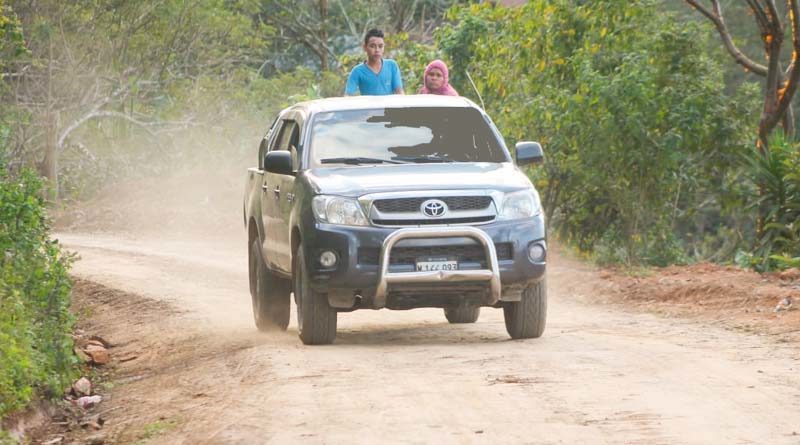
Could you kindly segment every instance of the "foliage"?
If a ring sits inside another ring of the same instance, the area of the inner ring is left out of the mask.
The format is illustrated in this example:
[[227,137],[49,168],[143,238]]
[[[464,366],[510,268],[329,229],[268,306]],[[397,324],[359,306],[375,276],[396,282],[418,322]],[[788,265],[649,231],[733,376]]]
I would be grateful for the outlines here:
[[[62,198],[87,197],[110,180],[163,172],[209,156],[235,158],[246,148],[251,150],[277,110],[293,101],[341,94],[351,60],[362,57],[361,38],[368,27],[385,28],[391,56],[400,60],[407,89],[416,89],[422,69],[433,55],[432,47],[422,43],[454,0],[328,2],[328,12],[322,22],[315,8],[327,2],[268,0],[205,0],[187,3],[181,0],[122,2],[112,0],[64,2],[49,0],[32,3],[11,0],[19,23],[26,28],[29,52],[8,65],[10,75],[0,80],[0,96],[3,112],[14,111],[6,121],[13,127],[9,163],[39,166],[43,174],[58,184]],[[319,72],[317,57],[309,48],[326,49],[334,54],[330,72]],[[324,43],[304,41],[324,37]]]
[[406,94],[415,94],[423,83],[423,76],[424,70],[428,63],[437,58],[436,51],[434,47],[412,40],[407,33],[398,33],[387,37],[387,44],[391,52],[391,57],[396,60],[400,68],[404,86],[404,90]]
[[759,193],[754,193],[750,205],[751,209],[760,208],[764,217],[763,231],[759,234],[752,256],[748,258],[751,264],[762,270],[768,270],[777,268],[796,267],[800,264],[800,142],[789,142],[779,134],[773,136],[767,149],[762,153],[754,148],[743,157],[750,173],[749,178],[754,188],[759,187]]
[[[45,395],[60,395],[72,379],[75,362],[71,333],[73,320],[69,311],[71,282],[68,276],[69,258],[62,253],[57,242],[49,239],[44,204],[40,196],[42,183],[35,174],[27,169],[16,178],[7,173],[0,150],[0,273],[0,416],[23,406],[30,400],[36,390]],[[4,147],[4,140],[0,137],[0,147]]]
[[165,141],[157,141],[159,136],[173,129],[200,123],[181,106],[181,98],[191,92],[199,79],[212,76],[226,83],[243,67],[257,67],[267,46],[263,39],[272,31],[252,19],[257,7],[251,0],[234,1],[204,0],[190,3],[178,0],[120,3],[112,0],[67,2],[45,0],[34,3],[14,1],[14,10],[26,32],[28,54],[8,63],[9,74],[2,79],[6,89],[0,89],[0,101],[16,109],[13,128],[9,162],[36,165],[49,180],[49,190],[59,190],[60,157],[66,152],[89,163],[99,154],[97,128],[113,129],[122,141],[133,135],[160,152],[167,151]]
[[607,0],[589,3],[574,0],[532,1],[522,8],[508,9],[477,6],[451,11],[454,26],[439,33],[438,41],[458,72],[469,70],[491,114],[512,142],[531,137],[544,142],[548,156],[544,170],[533,175],[544,192],[545,207],[560,236],[586,251],[596,251],[601,260],[658,265],[685,261],[688,240],[680,229],[694,226],[712,202],[718,221],[723,218],[728,197],[718,184],[730,182],[727,168],[735,164],[735,153],[743,149],[748,124],[745,104],[753,104],[753,90],[743,89],[736,102],[722,92],[723,74],[720,64],[704,54],[705,35],[697,26],[682,24],[647,1]]
[[447,14],[447,18],[457,22],[457,26],[451,26],[440,28],[436,35],[438,45],[449,59],[449,81],[463,95],[472,97],[473,90],[469,85],[466,73],[470,71],[472,63],[480,63],[481,59],[473,58],[473,52],[477,39],[485,39],[496,32],[496,28],[502,25],[504,15],[510,13],[501,9],[500,15],[487,8],[479,8],[474,6],[469,9],[452,8]]
[[271,49],[260,71],[269,75],[293,70],[298,65],[320,69],[350,70],[349,57],[362,55],[361,48],[364,35],[369,28],[383,29],[388,40],[400,34],[415,41],[426,41],[431,30],[439,25],[446,10],[459,0],[355,0],[331,2],[324,0],[260,0],[259,21],[267,23],[277,31],[275,37],[268,39]]
[[795,2],[777,2],[773,0],[738,2],[714,0],[712,6],[700,0],[684,0],[685,11],[690,10],[708,22],[708,27],[715,30],[724,44],[717,43],[717,50],[723,49],[739,67],[738,76],[755,74],[761,78],[763,104],[759,107],[761,114],[757,133],[759,145],[767,145],[774,129],[778,127],[787,134],[793,136],[798,118],[791,110],[800,100],[795,97],[796,83],[790,80],[800,76],[800,68],[793,63],[796,53],[800,51],[800,35],[797,31],[795,15],[791,10],[796,7]]
[[[5,4],[5,0],[0,0],[0,81],[5,75],[4,71],[6,64],[27,54],[27,49],[25,46],[24,37],[19,19],[11,8]],[[16,108],[4,103],[0,110],[0,149],[5,150],[6,141],[9,139],[11,123],[19,119]],[[0,100],[4,95],[6,88],[5,83],[0,83]]]
[[70,145],[63,155],[61,170],[62,197],[69,201],[89,198],[109,184],[126,179],[168,175],[178,169],[190,169],[200,166],[243,166],[252,162],[253,150],[278,111],[295,102],[340,94],[343,82],[340,74],[332,72],[318,73],[302,67],[296,70],[269,78],[264,78],[252,70],[240,69],[228,74],[229,79],[221,79],[212,75],[204,76],[173,89],[171,103],[157,110],[165,116],[174,116],[174,124],[164,124],[165,130],[152,133],[123,122],[112,123],[101,121],[88,124],[75,133],[74,138],[82,143]]
[[11,8],[5,4],[5,0],[0,0],[0,69],[3,69],[3,61],[12,59],[23,55],[26,51],[23,34],[19,20]]
[[[272,0],[121,2],[110,0],[65,2],[46,0],[35,3],[13,1],[14,13],[6,6],[2,18],[26,27],[29,51],[9,62],[2,95],[4,120],[13,127],[9,162],[33,164],[42,158],[53,125],[62,136],[65,128],[97,110],[116,114],[87,119],[64,138],[59,167],[63,196],[81,198],[125,176],[158,174],[196,162],[248,158],[277,110],[296,101],[341,94],[348,71],[362,59],[361,36],[373,25],[387,30],[387,56],[399,61],[408,94],[418,90],[425,64],[437,57],[451,65],[451,82],[463,95],[480,102],[466,75],[470,74],[490,114],[511,143],[527,138],[543,141],[548,156],[546,166],[530,173],[543,193],[547,213],[560,236],[603,261],[661,264],[697,258],[726,260],[749,239],[742,234],[755,225],[753,213],[742,210],[753,185],[744,179],[739,156],[750,144],[757,121],[750,114],[758,97],[758,84],[731,78],[729,57],[721,51],[708,55],[719,41],[703,20],[661,0],[552,0],[530,0],[524,7],[508,8],[452,0],[320,2]],[[447,13],[448,24],[438,27],[434,46],[429,43],[430,30],[442,22],[441,12],[450,4],[460,4]],[[328,71],[321,70],[315,48],[332,54]],[[313,9],[327,3],[327,13]]]

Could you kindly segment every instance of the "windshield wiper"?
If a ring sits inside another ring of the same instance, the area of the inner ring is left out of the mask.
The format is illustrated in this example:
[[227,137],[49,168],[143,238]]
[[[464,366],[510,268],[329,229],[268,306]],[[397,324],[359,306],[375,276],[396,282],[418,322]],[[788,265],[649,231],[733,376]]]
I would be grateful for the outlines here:
[[447,157],[432,155],[425,155],[423,156],[403,156],[394,158],[405,162],[426,163],[444,163],[457,162]]
[[406,162],[401,161],[397,161],[384,159],[364,157],[339,157],[337,158],[325,158],[320,161],[321,164],[346,164],[350,165],[371,164],[389,163],[390,164],[401,164]]

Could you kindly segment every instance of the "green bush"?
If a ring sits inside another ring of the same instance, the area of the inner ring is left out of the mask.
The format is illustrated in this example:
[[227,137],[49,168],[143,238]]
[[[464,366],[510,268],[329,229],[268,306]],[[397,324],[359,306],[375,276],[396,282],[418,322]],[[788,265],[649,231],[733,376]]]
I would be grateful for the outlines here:
[[32,171],[24,170],[17,175],[9,174],[3,160],[3,141],[0,137],[0,417],[24,406],[36,394],[48,397],[60,395],[73,378],[76,363],[71,335],[73,320],[69,311],[71,284],[68,274],[69,258],[62,253],[57,242],[49,239],[44,203],[41,197],[42,182]]
[[754,191],[751,196],[749,209],[754,213],[760,213],[763,219],[762,230],[758,235],[752,255],[739,255],[750,265],[762,270],[780,269],[800,266],[800,143],[787,141],[779,132],[771,140],[768,148],[762,153],[754,148],[745,157]]
[[[716,233],[728,223],[729,213],[742,211],[736,204],[735,174],[741,170],[736,155],[748,146],[752,127],[749,113],[756,97],[752,88],[742,88],[733,98],[725,93],[723,64],[707,55],[708,33],[694,24],[681,23],[650,0],[600,0],[592,2],[573,0],[530,0],[524,7],[510,9],[473,5],[448,13],[457,23],[438,32],[439,45],[452,62],[452,73],[470,72],[493,118],[511,146],[520,139],[537,140],[544,144],[547,160],[543,167],[531,171],[532,178],[543,193],[543,204],[555,233],[584,252],[594,252],[601,261],[659,265],[686,261],[697,248],[730,247],[716,240]],[[456,88],[469,94],[472,89],[454,73]]]

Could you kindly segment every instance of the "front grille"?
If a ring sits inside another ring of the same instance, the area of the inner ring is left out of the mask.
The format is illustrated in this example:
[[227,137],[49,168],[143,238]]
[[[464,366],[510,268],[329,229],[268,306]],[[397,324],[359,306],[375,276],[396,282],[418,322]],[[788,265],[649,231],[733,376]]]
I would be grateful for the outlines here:
[[[439,257],[455,258],[458,262],[471,262],[480,263],[483,267],[487,267],[483,247],[479,245],[460,245],[458,246],[427,246],[405,247],[396,247],[391,251],[390,260],[390,265],[405,264],[414,264],[418,258]],[[358,248],[358,263],[365,265],[379,265],[380,248],[365,248]],[[512,243],[496,243],[495,247],[498,261],[512,259]]]
[[381,212],[390,213],[398,213],[419,212],[421,204],[430,199],[440,199],[445,202],[450,211],[481,210],[486,209],[492,203],[492,198],[488,196],[453,196],[437,198],[435,197],[410,198],[381,199],[374,202],[375,207]]
[[484,216],[460,218],[423,219],[374,219],[373,223],[377,225],[388,226],[406,226],[429,225],[458,224],[464,224],[488,222],[494,220],[495,216],[493,215]]
[[435,283],[424,285],[405,284],[401,285],[389,285],[386,307],[390,309],[407,309],[423,307],[457,307],[461,305],[480,305],[487,293],[488,287],[485,282],[471,284],[467,283]]

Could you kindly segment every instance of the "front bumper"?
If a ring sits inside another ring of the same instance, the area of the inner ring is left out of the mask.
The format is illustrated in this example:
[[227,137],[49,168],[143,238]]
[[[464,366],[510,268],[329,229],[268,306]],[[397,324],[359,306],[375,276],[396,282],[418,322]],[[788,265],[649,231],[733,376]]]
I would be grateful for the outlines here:
[[[385,239],[381,251],[380,272],[378,276],[378,284],[373,299],[373,306],[380,308],[385,306],[390,283],[408,284],[413,283],[482,282],[488,281],[488,304],[495,304],[501,298],[501,284],[496,250],[493,242],[486,233],[474,227],[466,226],[462,227],[430,228],[406,228],[395,231]],[[468,237],[479,242],[483,248],[488,268],[475,270],[448,270],[404,272],[390,272],[390,258],[392,250],[397,243],[406,239],[434,239],[443,237],[451,238],[458,237]]]
[[[528,247],[535,242],[546,249],[544,224],[542,215],[530,219],[498,222],[477,226],[428,227],[420,228],[389,228],[342,226],[314,222],[304,229],[303,237],[306,257],[310,259],[311,285],[315,290],[327,293],[330,305],[344,310],[357,307],[378,308],[445,307],[464,303],[465,297],[472,304],[490,306],[502,301],[518,301],[525,285],[540,280],[545,274],[546,256],[537,261],[529,259]],[[459,255],[459,270],[447,271],[418,272],[408,260],[389,260],[393,253],[403,249],[414,252],[472,252],[471,260]],[[334,267],[325,268],[316,259],[325,250],[335,252],[338,261]],[[476,249],[481,255],[479,260],[475,258]]]

